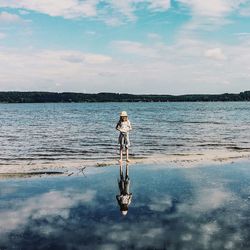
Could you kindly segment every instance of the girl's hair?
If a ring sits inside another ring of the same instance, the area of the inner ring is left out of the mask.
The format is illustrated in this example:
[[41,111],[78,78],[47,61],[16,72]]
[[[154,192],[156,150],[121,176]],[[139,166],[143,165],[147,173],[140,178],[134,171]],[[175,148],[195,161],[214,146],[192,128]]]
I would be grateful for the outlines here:
[[[122,117],[121,115],[119,121],[122,121]],[[128,116],[125,116],[127,119],[128,121]]]
[[[121,125],[122,120],[123,122],[121,115],[119,119],[119,120],[117,124],[117,125]],[[128,120],[128,117],[127,118]]]
[[121,121],[122,123],[121,116],[118,122],[117,121],[117,126],[115,127],[120,126],[121,126]]
[[121,204],[120,207],[120,211],[128,211],[128,205],[126,204]]
[[[116,128],[119,126],[121,126],[122,119],[121,115],[120,118],[116,126]],[[128,120],[128,117],[127,118]]]

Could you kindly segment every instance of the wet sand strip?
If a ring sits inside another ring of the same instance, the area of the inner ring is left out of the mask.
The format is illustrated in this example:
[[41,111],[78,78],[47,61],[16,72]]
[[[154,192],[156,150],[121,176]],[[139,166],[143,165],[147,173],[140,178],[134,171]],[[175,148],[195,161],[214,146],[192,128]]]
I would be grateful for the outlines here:
[[6,173],[0,173],[0,179],[7,178],[26,178],[36,176],[53,175],[61,175],[66,173],[59,171],[38,171],[40,172],[35,171],[33,172],[28,172]]

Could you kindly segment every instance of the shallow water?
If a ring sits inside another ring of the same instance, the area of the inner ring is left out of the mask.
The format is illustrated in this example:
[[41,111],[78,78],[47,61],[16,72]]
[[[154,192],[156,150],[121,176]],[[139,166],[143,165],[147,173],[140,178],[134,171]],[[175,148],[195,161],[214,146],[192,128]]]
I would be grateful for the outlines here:
[[133,196],[126,216],[121,215],[116,199],[118,192],[117,178],[119,177],[119,166],[107,168],[88,168],[84,175],[76,177],[67,177],[8,180],[0,181],[0,249],[133,249],[216,249],[240,249],[244,250],[250,248],[250,176],[249,163],[242,163],[187,169],[172,169],[165,166],[129,166],[130,190]]
[[88,103],[48,104],[0,104],[0,126],[1,130],[0,141],[1,145],[0,158],[0,165],[32,164],[37,161],[43,163],[63,161],[86,160],[98,161],[104,159],[114,159],[118,151],[117,138],[118,134],[115,128],[120,110],[127,110],[134,129],[130,135],[132,147],[131,154],[137,157],[146,157],[155,154],[173,154],[185,152],[199,152],[203,150],[216,149],[238,150],[245,151],[250,149],[250,102],[235,102],[219,103]]

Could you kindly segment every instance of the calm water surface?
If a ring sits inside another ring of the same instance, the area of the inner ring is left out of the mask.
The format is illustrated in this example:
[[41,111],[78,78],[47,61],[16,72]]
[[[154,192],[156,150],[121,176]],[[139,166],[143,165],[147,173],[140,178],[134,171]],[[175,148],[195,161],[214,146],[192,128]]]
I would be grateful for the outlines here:
[[95,249],[147,249],[210,250],[235,249],[246,250],[250,249],[250,178],[249,163],[223,165],[188,169],[173,169],[162,166],[130,166],[130,190],[133,196],[127,215],[122,216],[117,203],[118,186],[119,166],[107,168],[88,168],[84,175],[76,177],[46,178],[10,180],[0,181],[0,249]]
[[47,162],[81,160],[113,159],[118,152],[117,138],[118,134],[115,128],[120,110],[127,110],[134,129],[131,133],[131,140],[132,144],[131,153],[137,157],[146,157],[156,153],[171,154],[186,152],[193,152],[210,149],[249,150],[250,146],[250,102],[235,103],[227,103],[113,103],[49,104],[0,104],[0,142],[1,146],[0,155],[0,165],[27,163],[38,161]]

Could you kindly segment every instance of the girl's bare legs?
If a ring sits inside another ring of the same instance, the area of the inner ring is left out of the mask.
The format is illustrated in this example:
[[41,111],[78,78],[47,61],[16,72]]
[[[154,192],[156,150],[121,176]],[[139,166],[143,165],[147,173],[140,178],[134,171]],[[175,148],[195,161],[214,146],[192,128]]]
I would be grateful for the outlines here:
[[122,145],[120,148],[120,156],[119,163],[122,163],[123,149]]
[[126,177],[130,176],[129,175],[129,166],[127,162],[126,167]]
[[120,176],[122,176],[122,162],[120,162]]
[[129,157],[129,152],[127,147],[126,150],[126,161],[129,162],[130,162]]

